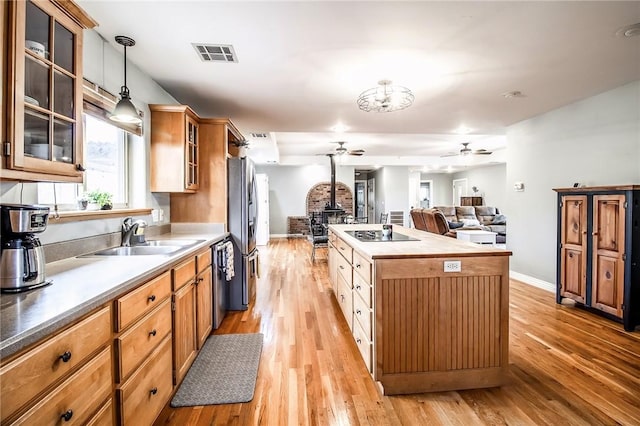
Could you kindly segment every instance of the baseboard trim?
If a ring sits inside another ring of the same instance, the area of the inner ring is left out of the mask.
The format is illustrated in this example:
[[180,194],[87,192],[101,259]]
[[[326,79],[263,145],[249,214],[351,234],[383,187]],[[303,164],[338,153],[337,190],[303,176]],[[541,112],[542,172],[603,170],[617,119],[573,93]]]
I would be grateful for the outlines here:
[[520,281],[524,283],[553,293],[557,292],[556,291],[556,285],[525,274],[520,273],[510,270],[509,273],[511,278]]

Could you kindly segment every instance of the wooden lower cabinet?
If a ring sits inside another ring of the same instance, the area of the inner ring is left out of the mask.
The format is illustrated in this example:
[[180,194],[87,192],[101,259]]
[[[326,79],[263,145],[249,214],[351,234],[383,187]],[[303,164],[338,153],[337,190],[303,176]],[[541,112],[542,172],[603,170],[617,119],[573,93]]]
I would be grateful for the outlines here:
[[566,188],[555,189],[558,193],[558,249],[557,302],[561,303],[564,298],[574,299],[580,306],[624,323],[625,330],[632,331],[640,322],[640,249],[640,185],[608,187]]
[[197,346],[200,350],[212,331],[213,323],[212,299],[213,295],[212,268],[210,264],[203,272],[199,273],[197,278],[196,295],[196,324]]
[[110,398],[98,411],[92,418],[87,421],[86,426],[109,426],[114,424],[114,416],[115,416],[113,400]]
[[172,365],[171,354],[171,336],[167,336],[134,374],[123,384],[118,387],[116,393],[120,408],[120,418],[123,425],[151,425],[161,411],[172,394],[173,388],[171,369]]
[[38,424],[49,425],[61,424],[70,425],[74,424],[81,425],[85,424],[92,416],[104,401],[111,396],[112,382],[111,371],[112,367],[111,348],[105,348],[94,358],[52,391],[24,414],[14,424],[34,425]]
[[173,359],[175,383],[177,385],[181,382],[196,356],[197,352],[196,323],[196,313],[195,309],[196,295],[196,290],[194,285],[186,285],[174,293],[173,300],[173,332],[174,336],[173,349]]
[[[61,332],[45,339],[31,349],[8,360],[3,360],[0,370],[0,412],[2,424],[11,424],[20,416],[19,423],[29,424],[34,418],[53,415],[51,410],[65,409],[57,414],[56,420],[69,409],[75,412],[74,417],[84,422],[101,405],[110,393],[104,394],[105,382],[111,388],[112,377],[111,358],[111,312],[108,305],[87,316]],[[75,405],[73,400],[84,394],[83,385],[91,389],[102,399],[84,398]],[[91,365],[93,370],[87,370],[86,365]]]

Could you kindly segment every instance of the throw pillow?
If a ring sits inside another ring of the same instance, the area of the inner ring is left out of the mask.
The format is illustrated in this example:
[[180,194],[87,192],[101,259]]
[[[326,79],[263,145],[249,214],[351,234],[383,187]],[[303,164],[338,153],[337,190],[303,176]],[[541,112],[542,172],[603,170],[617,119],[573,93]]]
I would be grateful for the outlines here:
[[476,219],[462,219],[462,222],[465,227],[480,226],[480,224],[478,220]]
[[506,225],[506,216],[502,214],[496,214],[493,219],[492,224],[497,225]]
[[462,227],[464,224],[461,222],[450,222],[448,221],[449,228],[452,229],[456,229]]

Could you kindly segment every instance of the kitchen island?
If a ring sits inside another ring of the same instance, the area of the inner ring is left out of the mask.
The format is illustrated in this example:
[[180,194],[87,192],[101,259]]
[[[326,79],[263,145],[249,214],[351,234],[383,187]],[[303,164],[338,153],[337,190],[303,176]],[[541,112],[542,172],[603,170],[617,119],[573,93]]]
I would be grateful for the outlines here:
[[[394,225],[391,240],[379,237],[382,225],[329,225],[329,275],[339,304],[370,374],[386,395],[492,387],[504,384],[508,370],[508,327],[509,251]],[[376,238],[371,234],[352,232],[377,230]]]

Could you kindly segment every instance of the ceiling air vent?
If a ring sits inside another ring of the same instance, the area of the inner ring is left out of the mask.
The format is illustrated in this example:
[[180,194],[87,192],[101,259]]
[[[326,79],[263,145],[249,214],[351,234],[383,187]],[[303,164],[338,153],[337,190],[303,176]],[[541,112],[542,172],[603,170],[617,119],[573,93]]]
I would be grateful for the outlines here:
[[203,44],[192,43],[201,60],[205,62],[238,62],[234,49],[232,45],[225,45]]
[[267,136],[267,134],[265,133],[251,133],[251,136],[254,138],[266,138]]

